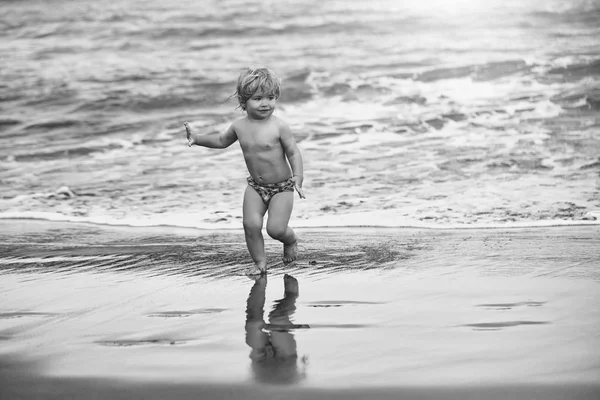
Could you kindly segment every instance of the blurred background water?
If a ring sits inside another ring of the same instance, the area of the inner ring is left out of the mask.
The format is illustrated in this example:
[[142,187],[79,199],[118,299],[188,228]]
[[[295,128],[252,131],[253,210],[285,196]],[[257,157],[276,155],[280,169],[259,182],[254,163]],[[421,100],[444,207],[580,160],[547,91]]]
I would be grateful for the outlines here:
[[36,218],[117,224],[241,228],[241,202],[247,174],[238,144],[224,150],[188,148],[182,123],[187,120],[197,132],[220,131],[242,114],[230,98],[241,68],[267,65],[283,78],[283,92],[277,114],[291,125],[304,156],[306,200],[296,201],[293,226],[488,226],[599,223],[600,214],[600,0],[515,0],[325,1],[211,0],[199,1],[115,0],[107,3],[87,0],[0,1],[0,218]]

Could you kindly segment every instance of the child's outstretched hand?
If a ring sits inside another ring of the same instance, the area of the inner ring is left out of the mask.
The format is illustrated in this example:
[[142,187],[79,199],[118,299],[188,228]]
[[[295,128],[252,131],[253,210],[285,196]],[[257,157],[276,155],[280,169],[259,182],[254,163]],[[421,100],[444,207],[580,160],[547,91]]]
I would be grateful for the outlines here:
[[186,130],[187,138],[188,142],[188,146],[190,147],[194,144],[194,140],[192,134],[191,129],[188,123],[186,122],[184,122],[184,126]]
[[302,176],[298,176],[296,175],[292,177],[292,181],[294,182],[294,187],[298,193],[301,199],[305,199],[306,198],[302,188],[303,178]]

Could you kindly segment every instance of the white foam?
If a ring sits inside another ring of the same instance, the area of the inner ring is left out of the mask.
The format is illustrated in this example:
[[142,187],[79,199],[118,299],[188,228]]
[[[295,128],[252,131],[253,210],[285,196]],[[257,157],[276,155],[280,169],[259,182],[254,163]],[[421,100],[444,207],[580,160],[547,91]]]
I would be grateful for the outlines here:
[[[586,215],[597,220],[562,220],[510,221],[500,223],[482,222],[446,223],[425,222],[415,218],[399,217],[394,210],[379,210],[349,214],[323,215],[308,219],[292,219],[290,224],[295,228],[352,228],[359,227],[445,229],[496,229],[519,228],[536,228],[566,226],[595,225],[600,225],[600,210],[590,212]],[[216,223],[193,221],[182,219],[164,218],[132,219],[98,218],[67,216],[55,213],[31,212],[13,213],[0,213],[0,220],[17,220],[21,219],[60,222],[89,223],[97,225],[114,226],[147,227],[160,227],[211,230],[243,230],[241,222]]]
[[597,220],[549,220],[527,221],[509,221],[501,223],[487,223],[471,222],[462,224],[456,223],[451,223],[445,224],[424,222],[418,219],[404,218],[399,218],[393,213],[374,211],[351,215],[318,217],[313,219],[296,223],[294,226],[301,227],[373,227],[396,228],[415,228],[438,229],[494,229],[517,228],[536,228],[562,226],[600,225],[600,213],[597,214]]
[[205,222],[200,222],[194,218],[187,217],[182,216],[178,218],[158,216],[142,218],[138,217],[123,218],[119,218],[107,216],[94,216],[88,217],[64,215],[59,213],[26,211],[22,212],[0,212],[0,219],[11,219],[15,220],[22,219],[41,220],[57,222],[65,222],[90,223],[99,225],[116,226],[149,227],[167,226],[172,227],[207,229],[227,229],[242,228],[241,222],[231,222],[227,223],[221,222],[217,223]]

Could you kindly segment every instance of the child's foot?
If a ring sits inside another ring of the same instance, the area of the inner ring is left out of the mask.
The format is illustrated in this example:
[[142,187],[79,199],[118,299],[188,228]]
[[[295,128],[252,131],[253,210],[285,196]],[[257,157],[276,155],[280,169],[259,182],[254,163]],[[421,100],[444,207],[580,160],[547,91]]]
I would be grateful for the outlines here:
[[256,263],[251,267],[249,267],[246,271],[246,275],[254,277],[254,276],[258,276],[262,275],[266,273],[266,263],[262,263],[258,262],[260,263]]
[[268,274],[256,275],[251,275],[247,274],[246,277],[251,280],[255,282],[257,284],[261,284],[266,285],[267,275]]
[[192,134],[191,129],[188,123],[186,122],[184,122],[184,126],[186,130],[187,138],[188,142],[188,146],[190,147],[194,144],[194,140]]
[[283,262],[286,263],[290,263],[296,260],[297,256],[297,237],[296,239],[292,244],[283,246]]

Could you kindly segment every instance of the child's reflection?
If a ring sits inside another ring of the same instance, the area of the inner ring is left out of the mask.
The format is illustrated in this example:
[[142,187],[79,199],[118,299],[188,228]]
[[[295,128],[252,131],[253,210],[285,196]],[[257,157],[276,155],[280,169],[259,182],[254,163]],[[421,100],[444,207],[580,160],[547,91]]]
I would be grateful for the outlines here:
[[266,274],[258,277],[250,292],[247,302],[247,315],[245,327],[246,333],[246,343],[252,348],[250,355],[252,362],[252,369],[255,379],[261,382],[288,384],[297,382],[305,376],[304,372],[300,372],[297,363],[297,346],[294,336],[290,331],[291,329],[308,326],[293,325],[290,319],[296,309],[296,300],[299,295],[298,281],[287,273],[284,277],[284,297],[276,302],[272,310],[269,314],[269,323],[266,325],[263,318],[267,280]]

